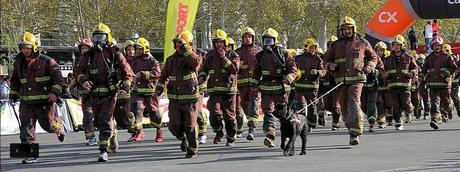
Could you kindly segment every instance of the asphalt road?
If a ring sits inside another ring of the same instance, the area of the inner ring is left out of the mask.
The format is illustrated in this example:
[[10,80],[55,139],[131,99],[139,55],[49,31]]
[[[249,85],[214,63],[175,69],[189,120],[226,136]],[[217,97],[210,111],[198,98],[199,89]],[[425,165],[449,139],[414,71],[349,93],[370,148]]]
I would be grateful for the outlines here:
[[339,131],[330,131],[330,123],[325,127],[320,127],[308,135],[307,155],[298,155],[300,142],[296,142],[297,150],[296,155],[292,157],[284,157],[279,147],[279,133],[276,141],[277,147],[270,149],[263,146],[263,132],[258,128],[255,142],[248,142],[243,138],[239,138],[235,147],[226,147],[224,143],[217,145],[212,144],[213,133],[208,133],[208,143],[200,145],[199,156],[193,159],[184,159],[185,154],[179,150],[179,142],[167,131],[165,141],[161,143],[153,143],[154,129],[146,129],[146,139],[141,142],[131,143],[126,142],[129,135],[124,131],[119,131],[120,149],[118,153],[109,155],[109,162],[103,163],[96,162],[98,157],[98,146],[92,147],[84,145],[84,132],[69,133],[65,142],[59,143],[54,134],[38,134],[38,140],[40,144],[40,157],[38,163],[30,165],[21,165],[21,159],[9,158],[9,144],[19,142],[19,135],[1,136],[1,171],[44,171],[48,172],[61,171],[69,172],[74,171],[102,171],[107,172],[148,171],[152,172],[175,171],[223,172],[227,171],[236,172],[240,171],[251,172],[264,171],[262,172],[275,171],[287,172],[296,171],[351,171],[355,172],[372,171],[460,171],[460,119],[456,116],[448,123],[442,124],[440,130],[434,131],[429,126],[429,120],[416,120],[409,124],[405,125],[405,131],[396,131],[393,126],[378,130],[374,133],[365,132],[360,139],[361,143],[358,147],[348,145],[348,131],[342,127]]

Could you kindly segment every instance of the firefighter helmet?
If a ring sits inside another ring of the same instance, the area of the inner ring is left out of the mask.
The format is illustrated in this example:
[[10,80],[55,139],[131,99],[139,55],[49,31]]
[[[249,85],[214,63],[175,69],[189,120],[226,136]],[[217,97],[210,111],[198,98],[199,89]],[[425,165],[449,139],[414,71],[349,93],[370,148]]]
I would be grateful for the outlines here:
[[279,35],[277,31],[276,30],[272,28],[269,28],[263,32],[262,38],[262,42],[265,44],[263,40],[265,38],[273,38],[274,40],[274,45],[278,45],[279,44],[279,40],[278,39]]
[[387,45],[383,42],[381,41],[377,43],[376,44],[374,47],[375,51],[376,50],[379,48],[383,48],[381,49],[387,50]]
[[304,43],[304,52],[309,52],[309,51],[312,46],[316,46],[317,49],[319,46],[318,42],[313,38],[309,38],[305,40]]
[[243,29],[242,27],[241,34],[241,38],[246,34],[252,35],[254,39],[255,35],[255,31],[250,27],[244,27]]
[[22,39],[18,44],[19,46],[24,45],[29,45],[33,50],[33,52],[37,52],[38,51],[37,42],[37,38],[33,34],[29,32],[25,32]]
[[179,41],[183,43],[188,46],[191,46],[194,38],[193,39],[193,35],[190,31],[186,30],[185,31],[178,33],[174,39],[173,38],[173,42]]
[[106,34],[107,38],[106,36],[106,41],[110,43],[112,43],[113,39],[112,41],[111,29],[108,26],[103,23],[99,23],[95,28],[93,31],[93,38],[95,34]]
[[356,34],[357,30],[356,23],[354,19],[350,17],[346,16],[340,20],[340,23],[339,28],[342,29],[342,28],[352,26],[353,28],[353,30]]
[[224,31],[220,29],[215,30],[212,34],[212,40],[213,42],[218,41],[225,41],[227,37],[227,33]]
[[138,46],[143,48],[143,53],[145,54],[149,52],[150,50],[150,45],[148,41],[144,38],[139,38],[135,44],[133,45],[137,47]]
[[452,47],[448,44],[443,44],[442,46],[442,50],[445,54],[452,55],[453,54],[451,48]]

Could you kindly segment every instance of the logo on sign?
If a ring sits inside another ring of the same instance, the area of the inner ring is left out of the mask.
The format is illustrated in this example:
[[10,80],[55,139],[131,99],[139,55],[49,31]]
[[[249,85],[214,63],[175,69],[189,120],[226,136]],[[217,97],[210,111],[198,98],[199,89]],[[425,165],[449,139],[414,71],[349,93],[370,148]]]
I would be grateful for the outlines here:
[[183,31],[187,25],[188,12],[188,8],[189,8],[188,4],[184,4],[180,3],[178,5],[178,17],[176,23],[177,27],[176,28],[176,33],[179,33]]
[[452,5],[459,4],[460,4],[460,0],[448,0],[448,3]]
[[384,23],[388,23],[392,22],[396,23],[398,22],[396,18],[397,12],[392,12],[384,11],[386,12],[381,12],[379,15],[378,20],[379,18],[379,22]]

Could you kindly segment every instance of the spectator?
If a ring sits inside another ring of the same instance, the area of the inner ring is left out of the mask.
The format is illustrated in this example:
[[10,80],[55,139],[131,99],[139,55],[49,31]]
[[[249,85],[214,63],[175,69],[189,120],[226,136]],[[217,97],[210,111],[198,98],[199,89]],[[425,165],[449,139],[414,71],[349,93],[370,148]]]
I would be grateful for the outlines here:
[[432,25],[431,21],[427,21],[427,24],[424,29],[425,45],[425,52],[427,53],[431,52],[431,41],[433,37],[433,32]]
[[437,21],[437,19],[434,19],[432,25],[433,37],[436,37],[434,36],[439,35],[440,27]]
[[1,78],[0,85],[0,105],[3,106],[3,104],[8,102],[9,97],[10,81],[10,77],[7,75],[5,76],[0,77]]
[[409,40],[410,44],[410,50],[415,50],[417,49],[418,39],[415,31],[415,27],[412,27],[409,32],[408,35]]

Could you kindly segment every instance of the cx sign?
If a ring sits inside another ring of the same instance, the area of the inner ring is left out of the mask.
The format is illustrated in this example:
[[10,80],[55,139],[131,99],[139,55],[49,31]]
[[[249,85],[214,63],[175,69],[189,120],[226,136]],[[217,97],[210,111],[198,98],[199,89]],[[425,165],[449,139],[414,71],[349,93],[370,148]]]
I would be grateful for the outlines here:
[[396,14],[397,16],[398,12],[394,12],[385,11],[381,12],[378,16],[378,19],[380,23],[389,23],[393,22],[396,23],[399,21],[396,18]]

